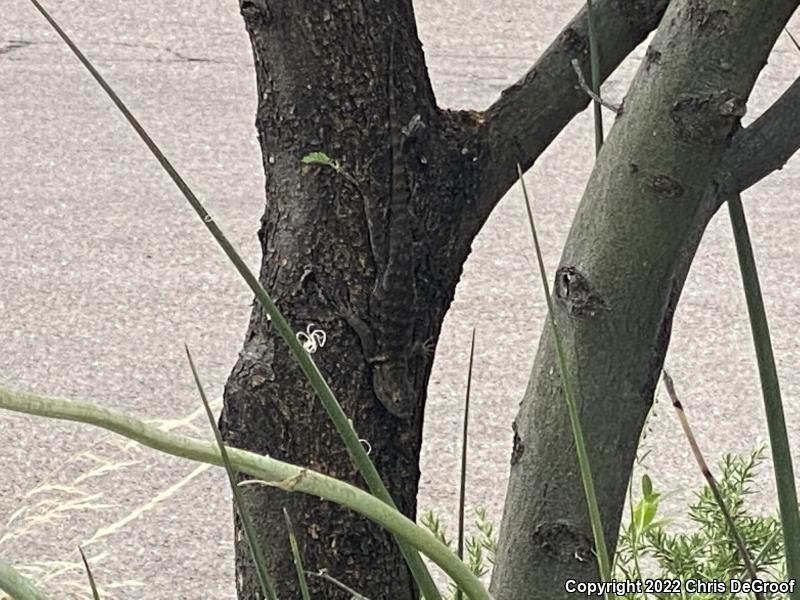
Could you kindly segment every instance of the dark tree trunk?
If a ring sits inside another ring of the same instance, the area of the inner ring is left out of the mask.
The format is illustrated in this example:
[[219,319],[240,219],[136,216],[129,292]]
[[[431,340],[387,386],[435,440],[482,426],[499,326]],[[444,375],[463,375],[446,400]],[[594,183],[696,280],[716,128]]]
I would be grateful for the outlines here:
[[[260,278],[289,321],[301,332],[310,324],[327,332],[327,343],[314,357],[360,436],[369,442],[372,458],[400,509],[409,516],[415,515],[424,399],[432,357],[420,356],[411,360],[409,373],[417,398],[411,419],[397,419],[379,404],[371,387],[371,372],[357,335],[337,313],[337,305],[346,301],[359,316],[369,323],[369,298],[376,276],[361,196],[387,204],[390,193],[389,127],[387,122],[389,45],[393,45],[393,83],[396,90],[398,119],[405,125],[417,113],[426,126],[408,158],[414,189],[412,201],[416,306],[407,306],[399,317],[414,333],[415,341],[436,340],[469,246],[455,243],[459,218],[472,186],[472,147],[461,153],[465,137],[447,137],[450,123],[459,120],[459,130],[470,130],[471,116],[437,112],[409,2],[396,2],[378,10],[359,3],[325,4],[307,2],[241,3],[253,47],[259,100],[256,123],[263,152],[267,201],[259,236],[264,254]],[[258,309],[254,309],[243,349],[227,385],[221,425],[229,443],[298,464],[362,485],[328,418],[277,335]],[[414,598],[417,594],[393,540],[364,519],[328,503],[275,490],[248,492],[270,566],[284,598],[297,597],[281,508],[286,507],[294,523],[307,570],[322,569],[371,598]],[[246,544],[237,538],[237,578],[240,598],[255,598],[258,585],[251,572]],[[357,180],[357,188],[331,169],[300,162],[311,151],[324,151]],[[311,594],[327,598],[349,597],[314,578]]]
[[[588,61],[586,14],[578,15],[526,75],[483,113],[439,110],[429,82],[410,0],[387,3],[239,0],[252,45],[258,84],[257,126],[266,178],[266,205],[259,236],[263,252],[260,279],[297,332],[310,326],[327,332],[327,343],[313,355],[359,435],[371,444],[371,456],[402,512],[415,516],[425,392],[432,357],[414,356],[408,367],[416,404],[410,419],[397,418],[382,407],[373,391],[373,372],[357,334],[339,315],[344,302],[374,330],[382,330],[369,299],[381,269],[372,252],[363,199],[378,208],[373,237],[384,245],[390,221],[391,174],[388,111],[390,48],[398,125],[405,125],[417,114],[423,125],[404,157],[413,181],[411,202],[413,271],[405,290],[415,290],[415,302],[404,302],[407,293],[399,293],[391,319],[412,331],[414,342],[436,341],[473,239],[497,202],[514,182],[517,162],[528,168],[567,122],[589,102],[577,85],[570,61],[576,57],[586,70]],[[227,384],[221,427],[228,443],[308,467],[362,485],[330,422],[281,340],[259,309],[254,307],[242,351]],[[282,598],[299,597],[281,510],[286,506],[296,529],[305,567],[310,570],[322,569],[372,599],[413,599],[418,595],[393,540],[363,518],[316,499],[272,489],[247,487],[247,495],[265,553]],[[601,70],[605,77],[657,24],[667,0],[594,0],[603,48]],[[260,598],[247,547],[236,527],[237,583],[240,599]],[[320,165],[302,165],[301,157],[318,150],[338,161],[354,182]],[[350,598],[317,579],[312,579],[312,597]],[[567,437],[542,437],[541,444],[566,456],[571,449]],[[570,512],[584,509],[573,480],[568,481],[574,502]],[[655,311],[663,309],[659,295],[650,303]],[[634,413],[629,422],[637,427],[641,415]],[[641,389],[642,407],[650,400]]]

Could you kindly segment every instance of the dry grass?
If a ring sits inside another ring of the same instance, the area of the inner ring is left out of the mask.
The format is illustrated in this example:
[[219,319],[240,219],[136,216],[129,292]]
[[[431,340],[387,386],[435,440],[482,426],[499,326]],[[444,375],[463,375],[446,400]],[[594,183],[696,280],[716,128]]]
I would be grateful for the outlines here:
[[[132,478],[147,468],[147,450],[109,433],[100,437],[88,447],[64,460],[34,487],[21,496],[18,507],[0,527],[0,552],[8,548],[12,542],[51,535],[66,537],[63,544],[72,549],[65,556],[17,565],[19,571],[45,590],[57,591],[57,597],[93,600],[78,547],[82,547],[93,572],[110,557],[107,547],[109,539],[134,526],[136,521],[177,495],[184,487],[212,466],[207,464],[197,465],[177,481],[173,481],[143,501],[132,503],[124,498],[114,498],[114,486],[108,484],[114,475]],[[149,421],[164,431],[178,430],[205,437],[208,433],[204,407],[179,418]],[[113,600],[120,591],[145,586],[143,582],[132,579],[109,582],[106,576],[98,579],[98,590],[104,600]],[[87,520],[89,524],[70,537],[70,525],[79,517]],[[212,402],[212,409],[218,412],[223,401]]]

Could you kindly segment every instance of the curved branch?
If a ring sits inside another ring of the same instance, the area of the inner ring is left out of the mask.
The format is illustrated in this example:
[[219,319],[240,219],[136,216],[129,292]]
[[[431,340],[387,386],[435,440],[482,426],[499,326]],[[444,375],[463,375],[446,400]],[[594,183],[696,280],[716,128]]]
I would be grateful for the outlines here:
[[797,116],[800,112],[800,77],[798,77],[786,91],[757,119],[749,126],[741,130],[734,136],[731,146],[726,155],[723,167],[727,173],[726,179],[736,192],[744,191],[774,171],[779,170],[800,147],[800,120]]
[[[555,295],[560,332],[568,347],[569,367],[582,420],[593,425],[586,432],[607,542],[612,553],[637,444],[669,342],[673,316],[691,259],[708,220],[705,191],[713,188],[712,177],[726,175],[719,171],[738,132],[743,107],[778,35],[796,7],[796,0],[778,0],[766,12],[755,0],[732,5],[724,0],[707,0],[700,11],[693,0],[672,1],[647,56],[629,89],[625,110],[600,153],[575,216],[557,269]],[[556,351],[551,328],[544,329],[527,390],[515,423],[515,448],[505,510],[491,589],[499,600],[522,597],[568,598],[562,584],[566,576],[581,581],[596,581],[598,571],[592,560],[592,542],[585,504],[576,500],[581,489],[576,459],[568,450],[571,437],[562,386],[558,381]],[[717,66],[723,61],[732,67],[721,72]]]
[[[588,72],[588,19],[584,8],[573,19],[527,73],[519,81],[502,92],[501,97],[485,112],[485,123],[487,151],[483,156],[481,181],[484,187],[480,190],[477,211],[478,221],[482,223],[500,199],[517,179],[516,166],[518,162],[526,171],[573,117],[587,106],[589,98],[581,88],[571,63],[572,59],[577,59],[582,69]],[[593,3],[593,12],[601,45],[600,59],[601,75],[603,81],[622,61],[657,25],[668,3],[664,0],[601,0]]]

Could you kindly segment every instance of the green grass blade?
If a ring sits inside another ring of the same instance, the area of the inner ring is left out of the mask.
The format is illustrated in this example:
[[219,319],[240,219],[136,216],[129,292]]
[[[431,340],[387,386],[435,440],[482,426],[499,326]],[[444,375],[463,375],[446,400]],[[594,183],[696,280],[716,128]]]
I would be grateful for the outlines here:
[[287,528],[293,560],[297,575],[298,583],[302,600],[311,600],[301,556],[297,542],[294,529],[288,512],[284,506],[283,512]]
[[[596,96],[600,96],[601,79],[600,68],[599,46],[596,31],[596,26],[592,4],[592,0],[587,0],[587,15],[590,53],[590,61],[592,89]],[[599,154],[604,138],[602,115],[602,105],[596,98],[593,102],[594,125],[595,131],[595,146],[596,154]]]
[[0,589],[8,594],[13,598],[20,600],[47,600],[47,596],[37,588],[32,583],[9,564],[0,559]]
[[218,447],[224,468],[226,472],[249,548],[263,594],[269,600],[277,600],[274,583],[269,576],[266,566],[266,561],[256,535],[252,520],[245,504],[242,492],[238,484],[237,477],[238,472],[232,465],[220,432],[201,383],[188,346],[184,345],[187,357],[197,389],[204,407]]
[[553,333],[558,365],[568,411],[583,486],[593,535],[600,576],[603,581],[611,581],[610,565],[590,466],[581,424],[572,389],[572,382],[567,369],[567,361],[561,342],[548,282],[532,211],[521,168],[517,165],[518,175],[524,198],[538,264],[540,277],[546,300],[549,320]]
[[[465,503],[468,434],[469,412],[475,345],[475,327],[472,332],[468,370],[463,423],[461,465],[460,478],[457,555],[463,562],[464,556]],[[461,588],[457,588],[455,596],[457,600],[462,600],[463,596]]]
[[92,592],[93,600],[101,600],[99,593],[97,589],[95,581],[88,562],[84,553],[80,546],[78,549],[85,569],[90,586]]
[[[800,519],[794,473],[779,384],[767,319],[751,242],[741,201],[739,194],[732,194],[727,201],[744,289],[759,372],[765,409],[782,524],[786,557],[786,580],[800,580]],[[792,600],[800,600],[800,589],[790,594]]]
[[[375,496],[396,509],[395,504],[363,447],[349,420],[342,410],[332,391],[310,356],[295,337],[295,333],[255,276],[227,239],[184,180],[118,96],[84,55],[37,0],[30,0],[114,103],[182,193],[252,291],[291,351],[296,361],[312,386],[332,421],[347,450],[370,490]],[[441,596],[426,566],[417,552],[401,540],[397,540],[401,552],[416,582],[428,600],[441,600]]]

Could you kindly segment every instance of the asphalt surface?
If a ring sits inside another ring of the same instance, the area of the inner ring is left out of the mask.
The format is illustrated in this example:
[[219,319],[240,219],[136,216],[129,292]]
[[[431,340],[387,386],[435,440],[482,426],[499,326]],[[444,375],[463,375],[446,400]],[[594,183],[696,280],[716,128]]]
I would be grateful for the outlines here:
[[[181,344],[189,343],[211,398],[219,398],[245,333],[251,295],[156,162],[35,10],[25,0],[3,0],[0,17],[0,385],[87,401],[149,419],[188,421],[207,435]],[[126,445],[96,429],[0,412],[0,557],[41,578],[58,598],[80,598],[85,586],[75,547],[83,544],[98,580],[115,598],[230,599],[234,597],[229,496],[222,474]],[[113,85],[201,197],[252,266],[258,265],[257,227],[263,204],[263,174],[254,127],[255,83],[248,41],[235,2],[178,3],[50,1],[54,14]],[[471,328],[478,328],[471,429],[468,504],[488,506],[490,516],[499,523],[511,449],[511,423],[524,388],[545,313],[520,196],[514,189],[501,203],[477,239],[444,327],[430,385],[420,507],[434,509],[451,525],[456,508],[460,418]],[[766,439],[755,364],[727,215],[722,211],[710,225],[679,307],[667,362],[701,443],[710,457],[747,450]],[[439,103],[450,107],[483,109],[525,70],[583,2],[499,1],[491,12],[479,0],[417,2],[419,27]],[[779,362],[791,438],[800,435],[797,310],[800,305],[800,243],[797,238],[800,161],[795,160],[744,195]],[[577,117],[528,174],[548,264],[553,268],[590,169],[593,152],[591,118],[588,112]],[[675,419],[663,399],[650,425],[647,466],[659,489],[674,491],[668,507],[677,511],[700,481]],[[800,53],[782,37],[758,83],[745,123],[750,122],[791,83],[800,68]],[[609,100],[620,99],[644,49],[640,48],[603,89]],[[768,488],[756,501],[766,511],[775,506]]]

